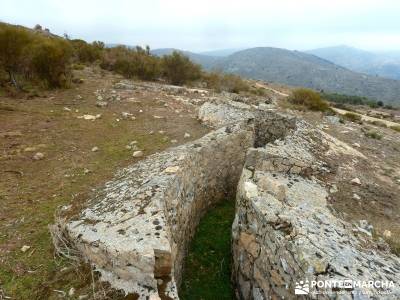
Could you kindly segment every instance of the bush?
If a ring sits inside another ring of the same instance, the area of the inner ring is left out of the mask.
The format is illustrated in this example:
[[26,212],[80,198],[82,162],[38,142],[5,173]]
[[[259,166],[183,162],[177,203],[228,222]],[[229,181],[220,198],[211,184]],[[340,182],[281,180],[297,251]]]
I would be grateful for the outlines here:
[[169,83],[176,85],[180,85],[197,80],[201,78],[201,67],[198,65],[191,62],[189,58],[178,52],[174,51],[172,54],[163,56],[161,60],[162,71],[163,75]]
[[83,40],[77,39],[73,40],[70,41],[70,42],[74,50],[74,56],[76,61],[80,63],[92,63],[99,59],[100,59],[104,45],[103,43],[99,42],[94,42],[93,44],[89,44]]
[[23,82],[27,86],[30,85],[26,83],[40,83],[47,87],[63,87],[68,85],[70,74],[70,61],[72,49],[69,43],[65,40],[57,37],[45,36],[40,33],[20,27],[4,24],[0,24],[0,68],[9,76],[9,80],[20,90]]
[[382,135],[375,131],[367,131],[363,133],[365,134],[364,135],[370,138],[375,139],[381,140],[383,137]]
[[107,49],[103,55],[100,66],[104,69],[117,72],[127,78],[138,78],[144,80],[155,80],[161,75],[159,58],[150,55],[149,51],[138,47],[135,49],[130,49],[124,46],[119,46],[113,48]]
[[67,41],[60,39],[39,38],[33,45],[31,51],[31,58],[32,70],[40,80],[44,82],[45,86],[50,88],[57,87],[66,87],[71,79],[70,65],[70,61],[72,54],[72,49],[70,45]]
[[391,126],[390,128],[398,132],[400,132],[400,125],[395,125],[397,126]]
[[381,121],[374,120],[374,121],[369,122],[373,125],[386,128],[387,127],[386,123],[385,123]]
[[362,121],[362,117],[358,114],[350,112],[348,112],[343,115],[345,119],[349,120],[349,121],[357,123],[361,123]]
[[250,91],[250,86],[239,76],[231,74],[225,74],[218,72],[212,72],[208,73],[204,73],[203,78],[208,88],[213,89],[218,92],[225,91],[235,93]]
[[312,90],[308,89],[300,88],[302,89],[297,89],[292,92],[292,95],[288,98],[289,102],[297,106],[305,107],[313,111],[321,111],[325,112],[330,110],[328,103],[326,101],[322,100],[320,94]]
[[366,97],[363,97],[351,95],[346,95],[334,93],[329,93],[321,92],[321,97],[331,102],[344,105],[344,104],[359,105],[368,105],[372,107],[376,107],[378,106],[377,102],[373,100]]
[[19,85],[15,76],[19,73],[23,73],[23,69],[26,64],[25,54],[26,54],[28,45],[32,42],[32,34],[29,34],[27,30],[14,26],[4,24],[0,24],[0,68],[4,70],[9,76],[9,80],[19,89]]

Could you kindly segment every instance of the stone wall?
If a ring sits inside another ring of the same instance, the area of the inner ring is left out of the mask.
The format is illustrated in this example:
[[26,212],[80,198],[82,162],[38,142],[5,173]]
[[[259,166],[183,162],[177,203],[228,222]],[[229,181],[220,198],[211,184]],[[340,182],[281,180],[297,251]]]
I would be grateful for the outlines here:
[[[228,198],[233,198],[243,165],[246,151],[253,143],[253,129],[244,122],[221,128],[192,143],[186,144],[152,156],[119,172],[115,178],[98,191],[96,196],[87,203],[86,207],[77,213],[73,213],[73,207],[64,208],[56,224],[52,229],[55,236],[63,236],[70,248],[75,249],[81,258],[92,264],[101,275],[101,279],[110,283],[112,287],[136,295],[141,299],[178,299],[177,288],[180,282],[183,259],[186,254],[188,245],[203,214],[218,201]],[[57,248],[62,248],[62,241],[56,238]]]
[[[177,288],[180,282],[183,262],[190,241],[201,218],[207,210],[220,200],[231,196],[236,192],[236,214],[232,229],[233,277],[239,299],[294,299],[295,282],[334,279],[371,280],[394,281],[395,287],[391,295],[375,297],[381,299],[400,299],[399,283],[400,259],[381,249],[367,237],[336,216],[327,203],[329,195],[323,176],[335,171],[344,156],[361,159],[366,158],[358,151],[301,120],[266,109],[229,100],[206,103],[199,110],[199,120],[218,129],[198,140],[151,156],[121,171],[78,211],[71,207],[65,207],[53,228],[57,248],[72,251],[91,264],[112,287],[135,295],[140,299],[178,299]],[[373,289],[362,287],[353,289],[353,294],[341,294],[339,289],[329,289],[329,295],[308,294],[305,298],[332,299],[369,299],[365,292],[377,292]]]
[[319,179],[329,172],[334,172],[322,159],[329,158],[338,161],[345,155],[363,155],[340,142],[313,128],[304,122],[296,120],[295,128],[291,127],[281,138],[267,144],[263,148],[251,148],[247,155],[245,166],[238,187],[232,245],[234,262],[233,269],[233,276],[237,286],[237,294],[240,299],[294,299],[298,297],[294,294],[296,282],[304,281],[328,280],[383,281],[394,281],[394,287],[387,296],[383,287],[377,295],[377,289],[369,287],[354,287],[350,293],[341,294],[342,290],[333,288],[318,289],[327,294],[316,294],[317,290],[312,288],[309,294],[301,297],[312,299],[399,299],[400,295],[399,283],[400,259],[388,252],[382,251],[365,236],[357,236],[353,231],[353,226],[336,217],[329,208],[327,202],[329,194],[323,181]]

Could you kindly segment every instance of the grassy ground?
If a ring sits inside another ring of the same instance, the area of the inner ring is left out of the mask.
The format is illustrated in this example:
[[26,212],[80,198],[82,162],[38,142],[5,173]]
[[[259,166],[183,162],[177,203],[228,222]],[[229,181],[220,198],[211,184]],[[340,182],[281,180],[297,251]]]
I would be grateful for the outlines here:
[[[65,261],[55,258],[48,225],[52,223],[55,211],[59,206],[68,204],[72,201],[85,201],[96,187],[111,179],[116,170],[142,159],[132,157],[133,151],[125,147],[132,141],[137,141],[137,146],[144,151],[144,157],[151,154],[204,135],[208,130],[192,117],[193,112],[188,110],[183,104],[157,92],[147,91],[116,91],[122,95],[120,101],[110,101],[109,106],[105,108],[96,107],[95,90],[103,89],[109,92],[118,77],[108,73],[104,75],[87,69],[79,75],[85,79],[84,83],[65,90],[42,92],[40,97],[28,99],[22,97],[10,98],[0,94],[0,299],[5,296],[20,300],[29,299],[58,299],[74,287],[76,293],[68,299],[77,299],[81,295],[87,295],[93,300],[92,281],[91,274],[84,268],[75,268]],[[84,114],[102,114],[101,118],[93,121],[77,118]],[[137,120],[121,118],[122,112],[131,112]],[[42,160],[34,160],[33,156],[38,151],[45,155]],[[185,131],[191,134],[190,138],[184,138]],[[28,251],[22,251],[22,246],[29,246]],[[98,147],[99,151],[93,152],[92,147]],[[168,102],[167,107],[159,99]],[[176,144],[171,143],[172,138],[176,140]],[[164,118],[154,118],[155,114]],[[130,101],[132,97],[137,101]]]
[[231,285],[231,227],[234,216],[234,201],[224,201],[215,208],[210,211],[201,221],[191,244],[189,254],[186,260],[180,295],[181,299],[199,300],[218,299],[234,299],[234,291]]

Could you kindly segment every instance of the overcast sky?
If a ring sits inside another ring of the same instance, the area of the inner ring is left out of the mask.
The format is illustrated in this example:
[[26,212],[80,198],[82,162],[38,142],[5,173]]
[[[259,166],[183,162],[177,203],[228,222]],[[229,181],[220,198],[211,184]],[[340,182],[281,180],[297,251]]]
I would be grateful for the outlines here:
[[88,41],[100,40],[109,43],[121,43],[131,45],[149,45],[153,48],[170,47],[196,51],[230,48],[241,48],[259,46],[270,46],[302,50],[320,47],[344,44],[370,50],[400,50],[400,0],[247,0],[243,1],[227,0],[203,0],[199,1],[183,0],[24,0],[0,0],[0,20],[11,23],[32,27],[37,24],[47,27],[54,33],[59,34],[67,33],[73,38],[82,38]]

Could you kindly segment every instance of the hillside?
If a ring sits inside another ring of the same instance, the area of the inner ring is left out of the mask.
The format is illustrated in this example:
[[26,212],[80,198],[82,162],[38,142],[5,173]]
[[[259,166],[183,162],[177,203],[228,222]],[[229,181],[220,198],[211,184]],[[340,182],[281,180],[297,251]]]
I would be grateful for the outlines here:
[[374,53],[346,46],[337,46],[333,47],[321,48],[308,51],[306,53],[312,54],[354,71],[369,74],[374,76],[377,75],[381,77],[396,79],[400,79],[400,57],[393,55],[390,53]]
[[344,94],[363,96],[393,104],[400,104],[398,96],[400,93],[400,81],[362,74],[351,71],[326,60],[313,55],[301,52],[275,48],[260,47],[245,50],[237,52],[225,58],[222,58],[213,66],[227,72],[233,73],[250,78],[263,80],[297,86],[303,86],[319,90]]

